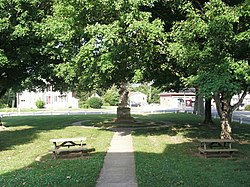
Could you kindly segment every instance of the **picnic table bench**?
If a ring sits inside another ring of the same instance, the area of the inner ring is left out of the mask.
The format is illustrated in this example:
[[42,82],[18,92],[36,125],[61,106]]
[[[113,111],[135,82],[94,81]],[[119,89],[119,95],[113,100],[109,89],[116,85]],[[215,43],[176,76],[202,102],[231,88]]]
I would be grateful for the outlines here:
[[238,150],[232,148],[232,143],[236,142],[235,141],[231,139],[198,139],[199,143],[200,141],[200,146],[198,149],[201,155],[202,153],[206,158],[208,155],[224,156],[225,154],[230,156],[232,159],[232,155],[234,152],[238,152]]
[[66,138],[52,139],[48,140],[53,143],[52,149],[50,150],[49,151],[53,153],[55,159],[61,153],[72,153],[81,152],[82,154],[84,153],[88,153],[96,150],[93,148],[88,149],[86,146],[86,137],[80,137],[76,138]]

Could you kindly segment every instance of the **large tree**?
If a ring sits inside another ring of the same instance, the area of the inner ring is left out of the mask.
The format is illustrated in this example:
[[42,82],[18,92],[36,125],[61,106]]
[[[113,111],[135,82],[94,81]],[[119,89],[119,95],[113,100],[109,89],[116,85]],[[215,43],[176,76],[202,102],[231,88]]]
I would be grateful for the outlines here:
[[[63,50],[61,54],[66,54],[65,63],[58,65],[58,76],[62,77],[69,83],[73,83],[78,89],[91,90],[98,88],[108,88],[115,84],[121,88],[121,96],[128,91],[123,87],[129,82],[139,80],[146,64],[155,59],[159,53],[161,46],[155,45],[155,42],[163,37],[163,26],[162,22],[158,20],[150,21],[151,14],[146,12],[139,11],[139,2],[125,0],[123,1],[94,1],[90,1],[88,5],[82,4],[74,7],[67,2],[61,1],[60,6],[61,9],[71,9],[67,14],[56,7],[53,17],[47,20],[48,24],[57,19],[63,19],[65,24],[66,29],[59,31],[53,26],[55,33],[65,38],[65,30],[68,33],[73,33],[71,37],[65,40],[57,42],[62,44],[60,50],[70,49],[68,45],[77,47],[73,53],[67,55]],[[95,15],[85,7],[94,7]],[[74,42],[73,38],[77,39]],[[100,8],[99,12],[96,11]],[[80,17],[81,14],[85,15]]]
[[24,88],[24,84],[29,88],[36,86],[42,86],[49,82],[57,82],[60,80],[55,76],[54,69],[54,64],[58,64],[61,60],[51,58],[50,54],[46,52],[45,46],[47,37],[40,35],[42,20],[52,12],[52,1],[48,0],[43,0],[39,1],[35,0],[17,0],[13,1],[5,0],[0,0],[0,76],[0,97],[3,96],[6,91],[11,88],[16,89]]
[[[175,58],[179,64],[188,69],[197,69],[197,73],[187,78],[186,82],[192,85],[199,87],[199,93],[208,98],[214,98],[221,121],[221,138],[232,138],[231,121],[232,112],[240,105],[246,95],[250,90],[250,70],[249,65],[250,37],[250,30],[249,26],[250,16],[250,7],[248,1],[232,6],[228,6],[220,0],[213,0],[205,4],[204,8],[200,9],[196,9],[190,3],[185,7],[187,12],[187,19],[176,23],[172,31],[172,43],[169,51]],[[238,103],[231,105],[231,99],[233,95],[243,93]]]

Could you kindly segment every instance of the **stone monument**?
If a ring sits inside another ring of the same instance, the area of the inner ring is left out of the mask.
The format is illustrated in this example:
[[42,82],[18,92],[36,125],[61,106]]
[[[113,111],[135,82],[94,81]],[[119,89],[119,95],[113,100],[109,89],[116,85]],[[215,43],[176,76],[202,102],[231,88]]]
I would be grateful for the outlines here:
[[128,103],[128,95],[129,93],[126,87],[127,86],[122,85],[119,91],[120,97],[120,103],[117,109],[117,118],[114,120],[117,122],[121,122],[121,123],[125,122],[132,123],[134,122],[134,118],[132,117],[131,116],[130,109],[131,108],[127,107]]

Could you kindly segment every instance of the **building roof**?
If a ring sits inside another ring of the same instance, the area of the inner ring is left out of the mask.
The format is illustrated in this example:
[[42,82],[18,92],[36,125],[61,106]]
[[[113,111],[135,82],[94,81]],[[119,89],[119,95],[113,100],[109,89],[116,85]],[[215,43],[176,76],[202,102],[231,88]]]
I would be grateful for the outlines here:
[[178,92],[180,93],[174,92],[165,92],[163,93],[162,94],[161,92],[160,97],[164,97],[179,96],[185,96],[183,95],[188,96],[195,96],[196,94],[192,92],[186,92],[188,93],[184,92],[186,93],[182,92]]
[[129,96],[140,95],[146,96],[146,94],[139,92],[129,92],[128,96],[131,97]]

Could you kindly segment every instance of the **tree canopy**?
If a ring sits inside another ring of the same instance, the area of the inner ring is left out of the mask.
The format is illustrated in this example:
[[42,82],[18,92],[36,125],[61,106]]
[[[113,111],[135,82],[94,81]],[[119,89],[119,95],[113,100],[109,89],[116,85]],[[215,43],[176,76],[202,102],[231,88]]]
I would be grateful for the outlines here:
[[[45,52],[44,44],[46,43],[40,34],[40,28],[42,20],[52,12],[52,1],[42,0],[43,1],[29,0],[14,0],[16,1],[1,0],[0,3],[0,75],[1,73],[0,82],[0,97],[9,89],[12,88],[16,89],[22,87],[23,83],[27,82],[29,89],[32,86],[40,86],[44,85],[44,80],[57,82],[60,80],[54,76],[53,72],[54,66],[52,65],[60,62],[52,59]],[[32,84],[28,84],[32,82]]]
[[[190,3],[186,5],[187,19],[183,21],[176,22],[171,33],[172,42],[168,49],[170,54],[174,57],[179,64],[193,73],[184,80],[187,84],[199,87],[199,92],[206,97],[214,97],[218,112],[223,122],[228,121],[230,124],[232,111],[236,109],[242,101],[246,94],[246,93],[250,91],[250,73],[249,62],[250,40],[249,15],[250,7],[247,1],[233,6],[228,6],[220,0],[211,0],[200,10],[193,7]],[[231,99],[233,95],[242,93],[240,92],[244,91],[239,102],[233,106],[230,105]],[[230,137],[231,127],[222,132],[225,137]]]
[[[183,87],[183,84],[199,87],[200,94],[208,98],[215,98],[219,114],[230,120],[230,114],[242,101],[245,94],[249,92],[250,76],[249,60],[250,36],[249,26],[250,18],[249,1],[245,0],[212,0],[208,1],[186,0],[108,0],[51,0],[47,1],[27,0],[18,0],[12,1],[0,0],[0,85],[0,96],[10,88],[41,86],[45,83],[55,83],[58,89],[65,89],[69,86],[80,90],[89,91],[99,88],[108,88],[114,85],[120,86],[128,82],[151,81],[158,85],[169,89]],[[233,106],[229,105],[233,95],[243,92],[241,101]]]
[[[160,47],[154,44],[157,40],[161,40],[163,36],[163,23],[159,20],[150,21],[151,14],[146,12],[142,12],[138,10],[139,3],[136,1],[114,1],[110,7],[110,2],[102,1],[98,1],[100,8],[101,6],[104,14],[98,15],[98,14],[92,17],[96,21],[86,20],[87,24],[80,27],[76,27],[76,23],[84,22],[81,18],[71,15],[62,19],[74,19],[73,23],[68,24],[70,28],[69,31],[75,34],[80,42],[74,55],[69,56],[68,60],[58,66],[58,75],[65,78],[66,81],[73,82],[79,88],[87,90],[98,88],[98,87],[107,88],[115,84],[119,86],[124,83],[141,79],[144,66],[149,64],[159,53]],[[83,6],[78,8],[77,15],[81,14]],[[55,14],[52,18],[53,20],[63,16]],[[95,0],[92,5],[92,1],[88,6],[94,6]],[[91,12],[84,19],[85,19],[89,16],[91,16]],[[65,30],[60,34],[64,35]],[[63,44],[62,49],[63,49],[65,44]]]

